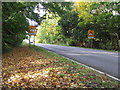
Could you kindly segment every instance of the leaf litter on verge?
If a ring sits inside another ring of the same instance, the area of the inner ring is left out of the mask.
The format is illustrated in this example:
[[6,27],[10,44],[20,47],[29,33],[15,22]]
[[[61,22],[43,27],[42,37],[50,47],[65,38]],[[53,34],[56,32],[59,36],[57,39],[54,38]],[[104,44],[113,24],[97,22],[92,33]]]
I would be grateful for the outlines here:
[[11,52],[3,54],[3,69],[2,67],[3,73],[3,86],[7,87],[11,87],[34,88],[45,88],[43,87],[50,88],[55,87],[66,88],[70,88],[77,87],[81,88],[98,87],[117,87],[117,84],[111,79],[104,75],[99,74],[81,65],[76,64],[65,59],[54,56],[53,58],[47,57],[50,56],[46,53],[35,51],[25,46],[21,47],[19,47],[12,50]]

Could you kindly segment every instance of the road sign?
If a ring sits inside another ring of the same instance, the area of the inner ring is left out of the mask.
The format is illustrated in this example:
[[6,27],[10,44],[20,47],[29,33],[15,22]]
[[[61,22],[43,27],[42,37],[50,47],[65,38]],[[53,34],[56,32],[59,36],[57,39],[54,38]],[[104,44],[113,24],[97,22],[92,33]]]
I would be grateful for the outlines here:
[[28,32],[30,36],[33,35],[35,36],[37,32],[36,26],[28,26]]
[[90,38],[94,38],[94,30],[88,30],[88,36],[89,40]]

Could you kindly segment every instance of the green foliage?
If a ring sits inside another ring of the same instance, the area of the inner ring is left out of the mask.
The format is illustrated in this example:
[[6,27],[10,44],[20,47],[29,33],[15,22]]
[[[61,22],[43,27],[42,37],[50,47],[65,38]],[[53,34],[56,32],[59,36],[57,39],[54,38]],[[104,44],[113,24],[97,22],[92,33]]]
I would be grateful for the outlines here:
[[[61,15],[62,12],[63,14],[63,9],[69,8],[67,6],[68,3],[58,3],[54,2],[44,3],[41,2],[41,4],[47,9],[45,10],[50,14],[47,17],[46,18],[46,13],[43,17],[38,16],[40,15],[36,13],[34,13],[34,9],[35,7],[39,10],[40,10],[39,3],[35,2],[34,3],[26,2],[3,2],[2,5],[2,10],[3,16],[2,14],[3,32],[3,40],[2,44],[3,52],[9,48],[9,49],[17,46],[21,44],[23,40],[23,39],[27,38],[26,35],[27,34],[26,32],[28,29],[28,20],[27,22],[26,17],[39,23],[37,24],[40,24],[43,19],[48,18],[52,18],[56,16],[57,14],[57,17]],[[45,30],[45,29],[47,30],[48,29],[44,27],[44,30],[41,31],[39,35],[41,39],[38,41],[42,42],[51,43],[55,43],[60,40],[61,42],[62,38],[61,40],[60,30],[59,32],[60,28],[58,25],[52,25],[52,22],[51,24],[49,19],[48,23],[49,22],[48,24],[46,19],[45,25],[46,24],[45,26],[48,26],[49,30],[47,34]],[[53,17],[50,17],[50,15],[51,11],[53,13],[52,16]],[[55,20],[55,23],[53,24],[57,24],[58,19]],[[41,37],[41,32],[43,35],[42,39]],[[37,7],[35,6],[38,5]],[[43,25],[42,23],[41,25]],[[53,26],[55,27],[52,27]]]
[[[65,35],[63,35],[62,27],[60,26],[58,20],[59,22],[60,18],[66,16],[65,14],[69,15],[68,14],[69,11],[70,13],[72,9],[71,5],[73,4],[71,2],[67,3],[68,2],[56,2],[58,3],[54,2],[51,2],[47,3],[42,3],[43,6],[47,8],[46,20],[44,20],[40,26],[39,30],[38,31],[37,38],[38,42],[43,43],[59,44],[64,44],[66,43],[66,39]],[[53,21],[55,22],[50,22]],[[55,25],[52,25],[53,24]]]
[[38,22],[39,22],[43,19],[39,20],[38,17],[39,19],[38,14],[34,13],[34,9],[37,4],[38,3],[30,3],[26,2],[28,3],[22,2],[3,2],[2,5],[2,26],[3,24],[2,28],[3,32],[2,31],[3,35],[2,46],[3,52],[7,50],[8,49],[18,46],[22,43],[23,39],[27,38],[26,35],[27,34],[26,31],[28,31],[28,24],[29,26],[27,19],[26,21],[26,17],[32,20],[34,20]]
[[[120,39],[120,32],[119,28],[120,24],[120,16],[119,18],[120,12],[120,8],[119,2],[97,2],[99,3],[93,2],[74,2],[76,3],[70,2],[50,2],[46,3],[42,2],[41,3],[46,9],[46,14],[42,17],[38,16],[40,15],[36,13],[34,13],[34,9],[38,4],[37,2],[33,3],[19,2],[14,2],[8,3],[4,2],[3,4],[2,2],[2,10],[3,14],[2,14],[3,34],[3,41],[2,43],[3,47],[3,51],[6,49],[20,45],[23,39],[27,38],[26,36],[26,32],[28,28],[28,23],[26,19],[26,17],[37,22],[40,26],[37,34],[37,38],[38,42],[42,43],[61,44],[73,45],[80,46],[89,47],[89,41],[90,41],[87,37],[87,31],[90,30],[94,30],[95,32],[95,37],[93,41],[94,48],[111,49],[118,50],[119,46],[118,42]],[[39,11],[40,9],[41,8],[37,7]]]
[[2,44],[3,48],[3,52],[8,48],[14,47],[20,45],[20,44],[25,37],[26,39],[25,35],[26,35],[25,31],[27,30],[27,25],[25,17],[23,17],[23,12],[21,11],[25,9],[23,4],[21,3],[16,3],[10,2],[12,3],[8,2],[10,3],[4,3],[3,1],[2,6],[2,14],[3,12],[2,16],[2,20],[3,26],[2,25],[3,33],[3,39]]
[[72,2],[49,2],[47,3],[42,3],[43,6],[47,8],[48,11],[51,12],[56,16],[56,15],[59,16],[57,15],[61,16],[65,16],[63,15],[68,12],[68,9],[70,12],[73,4]]
[[[118,21],[120,17],[118,16],[120,15],[119,12],[119,2],[101,2],[97,3],[93,2],[90,3],[86,2],[76,2],[74,11],[77,11],[78,12],[79,20],[78,26],[87,31],[87,30],[91,29],[89,30],[94,30],[95,32],[94,47],[98,48],[107,49],[113,49],[117,50],[119,48],[118,44],[118,40],[120,40],[120,32],[118,26],[119,28],[119,21]],[[117,12],[116,13],[114,16],[113,12]]]
[[[60,3],[53,2],[49,3],[45,3],[43,4],[47,9],[48,7],[48,13],[53,12],[52,17],[50,17],[50,13],[48,16],[49,20],[50,18],[55,19],[57,15],[57,17],[59,17],[58,25],[54,28],[56,28],[56,32],[58,31],[59,34],[56,34],[55,38],[53,32],[53,28],[50,30],[51,32],[48,31],[49,27],[50,29],[51,24],[48,24],[49,22],[48,18],[45,25],[45,22],[44,23],[44,28],[41,24],[42,27],[40,28],[41,32],[39,32],[39,42],[44,43],[56,43],[60,42],[69,45],[73,45],[80,46],[89,47],[89,41],[90,41],[87,37],[87,31],[90,30],[94,30],[95,32],[95,37],[93,41],[94,48],[111,49],[115,49],[116,51],[119,47],[118,42],[120,40],[119,21],[120,17],[119,16],[119,2],[97,2],[99,3],[93,2],[84,2],[66,3],[67,2]],[[113,12],[114,12],[118,13],[114,15]],[[47,27],[46,29],[45,26]],[[47,34],[44,34],[45,33]],[[57,42],[54,42],[55,41]]]
[[64,74],[60,73],[62,74],[58,74],[59,77],[64,77]]
[[41,43],[49,43],[54,44],[58,42],[61,38],[60,32],[60,28],[57,23],[59,19],[59,17],[57,17],[53,19],[49,19],[49,18],[43,21],[39,27],[38,32],[36,37],[38,42]]
[[80,37],[80,35],[78,34],[80,34],[82,30],[79,30],[81,29],[77,26],[79,22],[78,23],[78,18],[77,13],[73,12],[69,12],[65,14],[64,13],[64,17],[63,15],[59,21],[59,25],[61,26],[61,30],[62,34],[65,38],[65,40],[66,44],[71,45],[75,42],[78,41],[79,41]]
[[[95,37],[101,39],[101,43],[100,41],[101,45],[102,43],[101,48],[106,49],[115,49],[115,50],[119,49],[118,42],[118,41],[120,38],[120,32],[118,27],[119,25],[118,16],[120,19],[119,15],[115,14],[117,15],[114,15],[113,12],[118,12],[119,8],[118,9],[119,3],[120,2],[116,3],[118,2],[113,3],[115,2],[106,2],[102,3],[95,3],[99,6],[97,7],[101,9],[97,10],[99,9],[95,10],[97,11],[97,15],[92,15],[96,17],[96,22],[94,22],[96,32],[98,32],[98,35]],[[101,37],[100,35],[101,33]]]

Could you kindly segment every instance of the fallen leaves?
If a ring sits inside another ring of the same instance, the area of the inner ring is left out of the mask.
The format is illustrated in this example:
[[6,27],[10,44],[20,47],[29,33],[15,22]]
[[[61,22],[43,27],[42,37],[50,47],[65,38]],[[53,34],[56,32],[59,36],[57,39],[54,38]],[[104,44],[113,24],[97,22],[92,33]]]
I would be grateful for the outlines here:
[[48,53],[38,52],[33,50],[29,48],[24,46],[24,47],[15,48],[14,50],[8,53],[3,54],[3,69],[2,67],[3,73],[3,86],[5,87],[14,88],[12,87],[31,88],[78,88],[83,88],[96,87],[100,87],[104,88],[106,84],[107,87],[117,87],[117,82],[116,82],[104,75],[102,75],[85,67],[81,65],[76,64],[63,58],[56,56],[53,55],[53,58],[52,56],[48,57],[49,55]]

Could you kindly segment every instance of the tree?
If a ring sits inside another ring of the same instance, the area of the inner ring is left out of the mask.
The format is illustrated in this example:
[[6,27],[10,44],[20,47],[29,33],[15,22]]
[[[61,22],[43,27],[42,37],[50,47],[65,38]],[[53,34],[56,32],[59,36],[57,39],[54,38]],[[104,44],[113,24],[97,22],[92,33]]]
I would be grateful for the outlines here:
[[5,49],[13,47],[19,45],[25,37],[25,32],[27,28],[26,26],[27,26],[26,20],[24,16],[23,18],[23,12],[21,11],[25,9],[23,4],[21,3],[4,3],[3,1],[2,6],[2,13],[3,11],[2,18],[2,22],[3,28],[2,26],[3,32],[3,42],[2,40],[3,51],[3,53]]
[[[95,43],[96,41],[100,41],[99,42],[98,44],[94,43],[97,45],[95,47],[106,49],[118,49],[119,32],[118,27],[119,23],[118,18],[119,20],[119,2],[101,2],[97,3],[93,2],[76,2],[75,5],[74,10],[78,12],[79,20],[80,20],[78,26],[84,29],[84,30],[88,30],[91,29],[95,31]],[[113,15],[113,12],[117,12],[117,15]],[[106,41],[107,39],[107,43]]]
[[[60,36],[61,38],[60,33],[60,26],[58,26],[58,21],[60,17],[53,17],[55,18],[50,19],[52,18],[48,18],[47,19],[42,21],[38,29],[37,36],[36,37],[38,42],[43,43],[49,43],[54,44],[60,42]],[[51,16],[52,17],[52,13]],[[48,17],[47,15],[46,17]]]
[[[119,2],[102,2],[98,3],[93,3],[95,4],[91,5],[91,9],[93,11],[94,9],[95,13],[92,13],[95,18],[94,22],[95,20],[94,25],[96,26],[95,29],[97,33],[97,39],[98,37],[103,45],[102,45],[99,47],[105,46],[102,48],[107,49],[117,49],[119,48],[118,43],[118,42],[120,38],[119,33],[120,35],[119,27],[118,29],[119,24],[119,21],[118,21],[120,13],[119,15]],[[114,16],[114,13],[113,12],[117,12]],[[107,39],[107,43],[106,41]]]
[[[39,42],[50,43],[62,43],[60,42],[65,43],[66,41],[66,36],[64,34],[65,29],[62,28],[60,24],[62,24],[61,20],[64,20],[62,19],[67,17],[67,15],[71,16],[69,14],[68,12],[71,12],[72,8],[70,7],[72,7],[72,3],[68,2],[70,3],[63,2],[57,3],[59,2],[55,3],[57,2],[53,2],[49,3],[43,3],[42,5],[46,7],[47,9],[48,14],[47,15],[48,19],[47,17],[46,20],[43,21],[45,22],[40,25],[41,26],[39,31],[37,35],[39,35],[36,37],[40,38],[39,41]],[[58,25],[52,25],[51,19],[52,20],[56,21],[53,23],[56,24]],[[47,33],[45,34],[43,36],[43,33]],[[70,18],[72,17],[70,17],[68,17]],[[59,19],[59,23],[58,21]],[[69,27],[68,25],[67,27]]]
[[3,2],[2,5],[2,10],[3,14],[2,17],[3,21],[2,19],[3,27],[3,43],[2,41],[3,51],[4,51],[9,48],[12,48],[16,46],[20,45],[23,39],[27,38],[26,36],[28,28],[28,24],[29,26],[27,19],[28,17],[31,20],[36,21],[39,25],[43,19],[45,19],[46,14],[43,16],[41,18],[39,14],[34,12],[34,10],[36,7],[39,12],[41,10],[40,5],[40,4],[47,9],[45,10],[53,13],[54,13],[55,16],[58,15],[60,16],[61,14],[61,12],[66,11],[62,9],[68,8],[67,5],[69,3],[65,3],[59,2],[61,3],[51,2],[47,3],[43,2],[37,3],[38,2],[33,3],[23,2]]
[[34,10],[34,8],[37,4],[38,3],[33,3],[17,2],[3,2],[2,5],[2,23],[3,27],[2,28],[3,32],[2,36],[3,34],[2,47],[3,45],[2,49],[3,47],[3,52],[9,48],[12,48],[21,44],[23,40],[23,39],[27,38],[26,35],[27,33],[26,32],[28,29],[28,25],[29,25],[27,20],[26,19],[27,16],[28,18],[32,19],[34,18],[37,22],[38,18],[37,16],[34,12],[33,14]]

